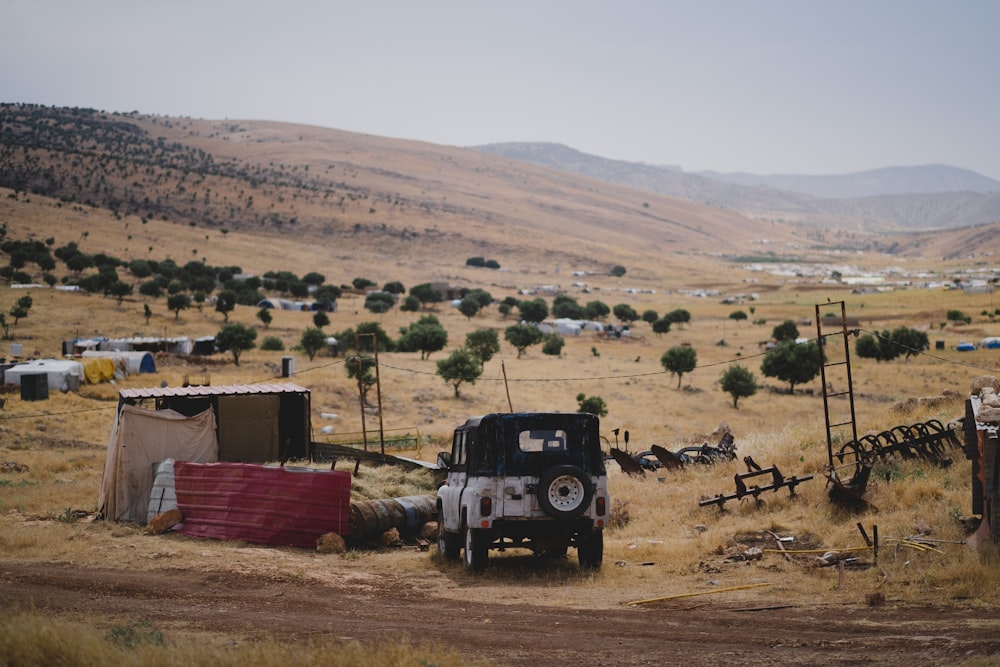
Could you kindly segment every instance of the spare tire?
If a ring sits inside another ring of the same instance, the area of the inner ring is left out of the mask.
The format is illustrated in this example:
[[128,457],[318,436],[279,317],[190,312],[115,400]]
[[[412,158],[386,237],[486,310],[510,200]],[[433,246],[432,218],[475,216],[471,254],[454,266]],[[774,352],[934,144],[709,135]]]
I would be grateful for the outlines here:
[[559,465],[546,470],[539,479],[537,493],[540,506],[545,513],[556,519],[571,519],[580,516],[589,508],[594,492],[594,487],[586,473],[575,465]]

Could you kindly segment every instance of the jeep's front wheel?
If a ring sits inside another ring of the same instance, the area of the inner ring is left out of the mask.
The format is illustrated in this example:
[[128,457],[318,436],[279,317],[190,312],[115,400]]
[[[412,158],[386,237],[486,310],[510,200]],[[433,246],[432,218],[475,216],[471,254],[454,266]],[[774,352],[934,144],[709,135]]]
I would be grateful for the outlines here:
[[461,545],[461,535],[447,532],[445,529],[443,519],[439,509],[439,518],[437,532],[437,540],[438,550],[445,560],[456,560],[460,557]]
[[596,530],[587,535],[579,537],[577,547],[579,563],[582,569],[596,570],[600,569],[603,561],[603,530]]
[[556,519],[572,519],[581,515],[589,508],[594,492],[594,487],[586,473],[578,467],[570,465],[559,465],[546,470],[539,479],[537,494],[540,506],[545,513]]
[[464,560],[466,568],[471,572],[480,573],[486,570],[488,562],[488,534],[484,530],[467,527],[465,533],[465,539]]

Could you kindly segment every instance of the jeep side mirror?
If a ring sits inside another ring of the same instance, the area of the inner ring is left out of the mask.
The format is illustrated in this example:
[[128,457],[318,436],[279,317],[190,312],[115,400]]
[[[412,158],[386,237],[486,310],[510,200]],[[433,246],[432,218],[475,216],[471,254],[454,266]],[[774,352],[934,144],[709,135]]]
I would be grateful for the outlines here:
[[437,464],[439,469],[446,469],[450,468],[451,464],[451,453],[449,452],[443,451],[438,453],[437,458]]

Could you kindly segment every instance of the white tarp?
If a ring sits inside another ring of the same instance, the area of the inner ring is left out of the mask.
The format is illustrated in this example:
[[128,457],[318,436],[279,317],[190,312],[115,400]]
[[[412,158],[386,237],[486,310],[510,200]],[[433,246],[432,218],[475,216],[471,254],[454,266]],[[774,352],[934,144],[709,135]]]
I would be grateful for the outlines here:
[[46,373],[47,377],[48,387],[55,390],[67,391],[82,384],[84,376],[84,368],[81,363],[69,360],[41,359],[21,363],[4,370],[4,384],[15,384],[20,386],[22,375]]
[[215,413],[211,408],[190,418],[173,410],[150,410],[124,404],[119,412],[109,440],[104,471],[98,502],[98,510],[106,519],[145,523],[154,481],[154,465],[169,458],[180,461],[213,462],[218,461],[218,448]]

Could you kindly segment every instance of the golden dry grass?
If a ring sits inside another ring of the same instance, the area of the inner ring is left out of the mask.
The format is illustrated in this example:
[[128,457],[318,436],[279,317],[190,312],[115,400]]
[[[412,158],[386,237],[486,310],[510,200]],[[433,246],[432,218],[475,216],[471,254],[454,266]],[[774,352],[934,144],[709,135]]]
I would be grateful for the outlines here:
[[[689,309],[692,322],[659,338],[639,322],[631,338],[568,337],[561,357],[547,357],[534,347],[520,360],[506,343],[475,385],[463,385],[459,399],[436,374],[436,363],[476,328],[509,326],[493,307],[469,320],[445,304],[434,311],[449,332],[449,348],[421,361],[418,354],[380,353],[383,425],[388,433],[419,433],[422,447],[412,454],[429,461],[448,445],[452,428],[472,415],[498,411],[514,410],[576,410],[576,394],[603,397],[609,408],[601,433],[614,443],[613,429],[630,432],[630,451],[700,444],[723,422],[734,432],[740,460],[745,454],[788,475],[815,475],[790,499],[786,490],[765,494],[766,505],[728,503],[725,512],[698,506],[699,497],[733,491],[733,475],[746,469],[737,462],[630,478],[611,466],[610,491],[628,522],[608,530],[603,571],[583,574],[569,561],[542,564],[521,554],[503,554],[474,586],[459,567],[415,550],[353,552],[321,569],[310,566],[315,554],[149,536],[142,528],[80,519],[95,508],[118,389],[200,377],[216,385],[273,380],[279,376],[281,356],[295,355],[295,381],[312,391],[314,438],[328,424],[340,438],[361,430],[356,387],[346,376],[342,357],[319,356],[310,362],[301,352],[246,352],[236,367],[226,355],[194,360],[159,357],[158,372],[29,402],[10,392],[0,416],[0,460],[21,463],[27,471],[0,475],[0,554],[7,559],[143,569],[202,561],[209,552],[214,566],[252,572],[305,572],[319,579],[393,572],[425,584],[443,599],[473,599],[589,607],[729,586],[769,583],[767,597],[862,604],[876,590],[893,602],[995,607],[1000,600],[1000,574],[996,551],[942,543],[937,551],[921,551],[896,541],[928,525],[935,539],[962,541],[958,517],[970,513],[970,464],[956,451],[950,469],[910,463],[877,470],[867,497],[880,511],[856,517],[839,512],[827,499],[821,471],[827,460],[823,405],[818,379],[787,393],[787,386],[760,375],[760,344],[781,321],[812,319],[817,304],[843,301],[864,332],[905,325],[927,331],[933,349],[913,359],[882,363],[854,358],[852,366],[859,434],[937,418],[946,423],[961,415],[972,377],[1000,373],[996,351],[956,352],[956,343],[1000,332],[991,295],[920,289],[854,295],[847,287],[761,273],[700,253],[664,251],[651,227],[595,242],[584,232],[570,232],[572,218],[612,206],[612,198],[589,204],[540,230],[474,220],[464,229],[460,216],[437,219],[403,209],[384,214],[388,226],[435,228],[441,234],[408,242],[365,240],[332,248],[316,226],[300,234],[231,230],[227,234],[156,220],[119,219],[104,210],[65,207],[38,196],[11,198],[0,191],[0,213],[11,238],[55,238],[58,245],[77,240],[85,252],[105,251],[123,258],[196,259],[260,274],[267,270],[318,271],[337,285],[359,277],[412,284],[439,279],[488,290],[497,300],[534,285],[558,283],[582,303],[594,299],[659,311]],[[98,296],[34,289],[31,314],[13,328],[14,338],[30,355],[58,357],[63,339],[92,336],[202,336],[217,333],[224,320],[208,307],[174,316],[158,301],[147,325],[139,297],[118,304]],[[883,544],[878,567],[847,573],[848,586],[840,589],[836,569],[815,567],[815,555],[768,554],[753,563],[731,558],[749,545],[777,546],[767,530],[795,538],[785,548],[833,549],[862,546],[857,521],[869,530],[877,523]],[[331,318],[330,332],[377,320],[392,337],[421,314],[368,314],[359,297],[347,295]],[[269,329],[261,329],[253,308],[240,306],[229,317],[293,346],[311,321],[309,313],[276,311]],[[365,470],[355,486],[366,495],[410,495],[429,489],[426,480],[399,479]],[[734,406],[717,381],[730,363],[741,363],[756,374],[762,389]],[[664,350],[690,343],[698,353],[698,366],[681,385],[659,365]],[[573,286],[567,257],[592,266],[621,263],[630,269],[624,278],[588,275],[586,291]],[[372,141],[358,170],[373,170],[387,155],[424,164],[425,156],[396,155],[397,145]],[[752,303],[731,306],[684,292],[697,287],[760,294]],[[493,272],[461,266],[464,257],[497,252],[508,271]],[[489,196],[512,199],[506,220],[537,210],[518,207],[517,175],[505,175],[506,188]],[[894,409],[895,401],[954,392],[957,396],[933,408]],[[706,212],[672,202],[671,214],[710,225]],[[4,632],[13,633],[24,624],[55,632],[30,616],[5,619]],[[972,324],[942,326],[950,308],[972,315]],[[960,267],[960,260],[923,259],[931,270]],[[0,287],[0,311],[24,292]],[[727,601],[756,600],[762,593],[748,590],[727,595]],[[252,149],[253,132],[246,132],[245,145],[229,144],[233,156]],[[862,266],[877,267],[887,259],[872,255],[851,259]],[[728,314],[753,306],[750,320],[737,324]],[[476,194],[448,192],[473,210]],[[476,168],[439,159],[462,174]],[[815,325],[802,323],[800,334],[815,337]],[[442,586],[442,572],[465,585]],[[340,137],[338,151],[357,137]],[[295,151],[275,159],[301,159]],[[368,431],[379,427],[369,414]],[[343,212],[348,223],[360,213]],[[482,246],[468,243],[478,233]]]

